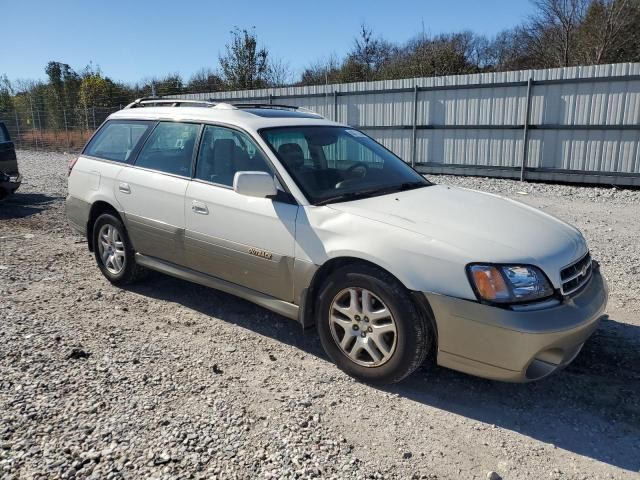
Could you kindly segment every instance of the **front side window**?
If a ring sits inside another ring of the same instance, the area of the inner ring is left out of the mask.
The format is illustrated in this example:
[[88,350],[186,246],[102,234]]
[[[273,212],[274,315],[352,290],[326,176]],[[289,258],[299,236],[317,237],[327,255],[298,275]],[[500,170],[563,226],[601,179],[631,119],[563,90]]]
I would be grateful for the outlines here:
[[250,137],[239,131],[223,127],[208,125],[204,130],[198,156],[196,168],[196,178],[205,181],[232,187],[235,173],[241,171],[261,171],[273,174],[266,159]]
[[107,121],[91,140],[85,149],[83,153],[90,156],[121,162],[127,162],[143,137],[155,122],[145,121]]
[[188,177],[191,175],[191,167],[193,152],[200,127],[200,124],[173,122],[160,122],[150,135],[136,160],[134,165],[171,174]]
[[263,129],[260,133],[301,189],[313,204],[319,204],[360,198],[427,186],[431,184],[399,158],[369,137],[357,130],[345,127],[319,126],[305,126],[303,127],[287,127]]

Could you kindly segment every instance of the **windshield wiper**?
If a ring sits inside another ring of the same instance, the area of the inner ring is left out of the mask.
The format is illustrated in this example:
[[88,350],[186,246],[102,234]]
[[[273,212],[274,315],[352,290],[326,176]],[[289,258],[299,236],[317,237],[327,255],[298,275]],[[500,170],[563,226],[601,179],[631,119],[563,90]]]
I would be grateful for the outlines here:
[[370,190],[366,191],[367,195],[383,195],[397,192],[410,190],[428,186],[430,184],[420,181],[414,182],[407,182],[396,185],[388,186]]
[[326,198],[314,204],[319,206],[342,201],[348,201],[375,196],[388,194],[396,192],[409,190],[429,186],[432,184],[420,181],[414,182],[407,182],[400,184],[391,186],[381,187],[373,189],[356,192],[350,192]]
[[429,183],[424,181],[413,181],[415,182],[410,182],[402,183],[400,186],[399,191],[403,191],[424,187],[430,186],[433,185]]
[[348,201],[366,197],[375,191],[362,191],[360,192],[350,192],[326,198],[319,201],[314,204],[319,206],[342,201]]

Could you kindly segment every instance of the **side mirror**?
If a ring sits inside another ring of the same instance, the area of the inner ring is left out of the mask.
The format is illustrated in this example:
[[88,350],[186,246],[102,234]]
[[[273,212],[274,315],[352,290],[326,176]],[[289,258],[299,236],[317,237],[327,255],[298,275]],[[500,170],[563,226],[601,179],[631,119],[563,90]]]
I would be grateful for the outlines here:
[[276,185],[273,178],[269,173],[258,171],[240,171],[235,173],[233,184],[234,191],[243,195],[261,198],[265,198],[277,195]]

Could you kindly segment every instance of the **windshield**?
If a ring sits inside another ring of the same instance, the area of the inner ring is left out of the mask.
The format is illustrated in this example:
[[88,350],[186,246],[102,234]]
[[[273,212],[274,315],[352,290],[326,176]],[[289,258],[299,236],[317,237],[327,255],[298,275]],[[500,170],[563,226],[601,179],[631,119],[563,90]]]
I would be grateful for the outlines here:
[[431,185],[423,177],[395,155],[369,137],[357,130],[345,127],[319,126],[301,126],[263,129],[260,133],[311,203],[316,204],[345,201]]

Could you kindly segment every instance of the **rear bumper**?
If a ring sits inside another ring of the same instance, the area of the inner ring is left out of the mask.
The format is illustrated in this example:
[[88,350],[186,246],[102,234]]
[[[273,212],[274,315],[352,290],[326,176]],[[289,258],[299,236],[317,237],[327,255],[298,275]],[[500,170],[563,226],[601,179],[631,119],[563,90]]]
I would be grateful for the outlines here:
[[597,327],[605,309],[608,297],[607,286],[600,272],[596,268],[588,285],[578,294],[559,305],[534,311],[516,311],[489,306],[472,301],[433,294],[425,294],[434,313],[438,330],[438,364],[450,368],[478,376],[502,381],[525,382],[540,379],[569,364],[579,353],[584,343]]
[[86,236],[87,230],[87,221],[88,223],[91,208],[91,204],[70,195],[66,198],[65,207],[65,212],[70,225],[79,233]]
[[14,192],[18,189],[22,182],[22,177],[19,173],[13,174],[8,174],[0,172],[0,189],[10,193]]

